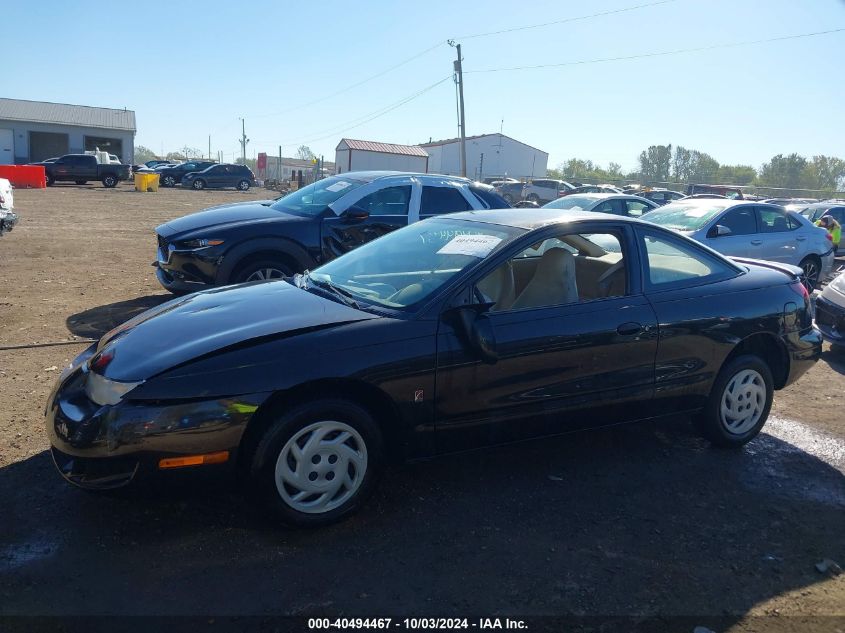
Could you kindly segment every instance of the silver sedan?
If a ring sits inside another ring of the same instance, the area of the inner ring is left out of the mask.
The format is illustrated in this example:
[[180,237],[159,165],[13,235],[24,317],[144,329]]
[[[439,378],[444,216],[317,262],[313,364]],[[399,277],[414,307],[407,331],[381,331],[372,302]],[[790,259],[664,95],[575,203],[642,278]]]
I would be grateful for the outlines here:
[[775,205],[756,202],[724,199],[686,199],[668,204],[645,215],[644,220],[681,232],[725,255],[786,263],[799,266],[803,269],[808,285],[814,287],[831,272],[834,260],[833,244],[826,230],[815,226],[804,217]]

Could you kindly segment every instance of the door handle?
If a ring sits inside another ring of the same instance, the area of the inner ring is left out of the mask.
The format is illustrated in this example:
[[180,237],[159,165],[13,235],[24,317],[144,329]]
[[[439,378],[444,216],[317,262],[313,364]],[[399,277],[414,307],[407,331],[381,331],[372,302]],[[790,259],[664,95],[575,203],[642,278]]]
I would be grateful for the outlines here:
[[751,240],[751,244],[754,245],[760,245],[762,244],[762,240],[758,239],[754,240]]
[[807,239],[806,236],[797,236],[796,239],[798,241],[804,241]]
[[627,322],[622,324],[617,327],[617,333],[624,336],[636,335],[643,331],[643,327],[642,324],[635,322]]

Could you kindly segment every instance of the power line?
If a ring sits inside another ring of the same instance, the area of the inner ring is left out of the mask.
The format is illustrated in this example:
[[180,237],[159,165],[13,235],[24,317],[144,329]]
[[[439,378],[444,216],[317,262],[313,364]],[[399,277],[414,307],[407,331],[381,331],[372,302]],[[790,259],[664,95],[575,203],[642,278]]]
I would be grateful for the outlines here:
[[455,40],[464,40],[503,34],[520,31],[539,28],[584,20],[632,11],[644,8],[666,4],[679,0],[659,0],[657,1],[601,12],[582,16],[573,17],[542,23],[509,28],[500,30],[480,33],[453,38]]
[[282,142],[281,145],[295,145],[319,141],[356,128],[380,117],[404,105],[430,91],[445,82],[452,79],[454,75],[450,74],[434,83],[398,101],[362,116],[351,120],[329,129],[322,130],[313,134],[321,136],[293,141]]
[[357,82],[340,89],[332,93],[314,100],[291,107],[277,112],[260,115],[254,115],[250,118],[265,118],[277,116],[308,107],[325,101],[347,92],[378,78],[383,76],[423,56],[446,43],[442,41],[386,69]]
[[845,31],[845,27],[822,31],[740,42],[720,44],[683,49],[638,54],[634,55],[571,61],[559,63],[473,70],[468,70],[464,73],[480,73],[503,72],[552,68],[630,60],[706,51],[718,49],[754,45],[830,34]]

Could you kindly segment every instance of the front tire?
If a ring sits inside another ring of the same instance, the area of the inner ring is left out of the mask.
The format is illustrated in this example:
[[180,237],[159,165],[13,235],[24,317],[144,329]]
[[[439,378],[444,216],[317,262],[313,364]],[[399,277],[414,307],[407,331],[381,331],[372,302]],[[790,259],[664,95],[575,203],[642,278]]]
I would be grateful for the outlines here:
[[284,524],[299,527],[317,527],[337,522],[358,510],[376,486],[383,462],[381,433],[371,415],[358,405],[341,399],[322,399],[294,407],[279,416],[259,441],[250,463],[250,481],[253,490],[267,510]]
[[539,199],[538,195],[534,194],[529,194],[527,198],[527,200],[536,204],[539,204]]
[[53,176],[47,175],[46,178],[46,185],[48,186],[52,186],[55,184],[55,180]]
[[113,188],[117,186],[118,180],[116,176],[112,175],[107,175],[102,178],[102,183],[105,188]]
[[88,181],[84,180],[78,180],[74,182],[76,183],[74,184],[81,185],[86,185]]
[[201,190],[205,188],[205,184],[206,184],[203,180],[199,179],[198,179],[193,182],[192,187],[195,190]]
[[742,446],[754,438],[759,433],[766,421],[772,405],[774,388],[772,374],[767,364],[755,355],[741,355],[727,363],[716,378],[704,409],[695,419],[696,424],[702,434],[716,446],[733,448]]
[[175,177],[171,176],[165,176],[161,184],[166,187],[175,187],[176,183]]
[[289,266],[279,261],[270,259],[263,259],[248,263],[239,268],[232,278],[232,283],[241,283],[286,278],[294,273]]

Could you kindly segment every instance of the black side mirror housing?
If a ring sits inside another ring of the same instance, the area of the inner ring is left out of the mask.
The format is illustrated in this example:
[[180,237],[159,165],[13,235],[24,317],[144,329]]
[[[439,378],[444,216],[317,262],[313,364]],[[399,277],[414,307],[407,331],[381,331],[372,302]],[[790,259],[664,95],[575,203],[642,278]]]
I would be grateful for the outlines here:
[[488,364],[494,364],[500,359],[496,347],[495,333],[492,322],[487,313],[493,304],[488,302],[470,305],[463,305],[450,309],[445,316],[450,321],[464,343],[484,362]]
[[732,231],[727,226],[717,224],[708,231],[708,237],[713,238],[731,235]]
[[367,210],[353,205],[344,211],[342,215],[345,219],[352,220],[363,220],[368,218],[370,214]]

